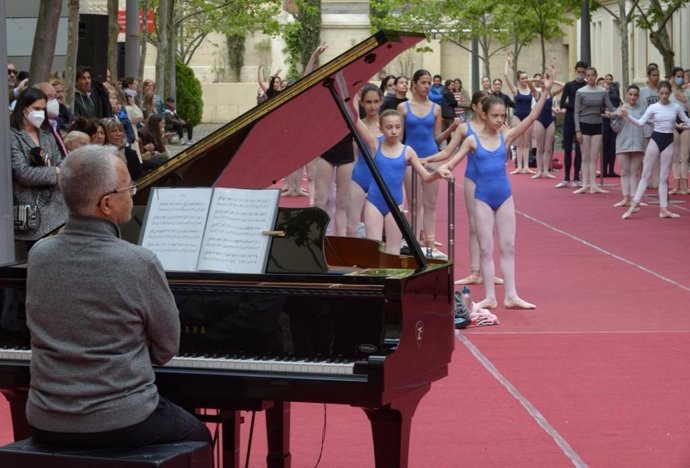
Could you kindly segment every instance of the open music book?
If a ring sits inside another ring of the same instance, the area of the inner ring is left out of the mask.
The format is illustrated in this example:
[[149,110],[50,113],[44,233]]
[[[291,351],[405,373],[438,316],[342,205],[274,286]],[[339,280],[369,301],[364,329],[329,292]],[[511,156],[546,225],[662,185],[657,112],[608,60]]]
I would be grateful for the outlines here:
[[155,252],[166,271],[216,271],[234,273],[264,273],[271,244],[271,234],[277,216],[280,190],[276,189],[259,190],[227,188],[155,188],[151,191],[140,237],[139,244]]

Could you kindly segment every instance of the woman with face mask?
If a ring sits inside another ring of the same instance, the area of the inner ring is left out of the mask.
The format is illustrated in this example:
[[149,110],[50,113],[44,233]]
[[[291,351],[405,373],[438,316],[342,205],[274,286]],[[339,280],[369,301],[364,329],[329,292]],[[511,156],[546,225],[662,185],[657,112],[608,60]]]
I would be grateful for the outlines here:
[[26,241],[27,250],[39,239],[64,224],[67,218],[67,210],[58,184],[59,168],[61,161],[60,151],[48,125],[46,94],[35,88],[27,88],[19,97],[10,118],[10,135],[14,206],[19,215],[15,217],[15,239]]
[[[690,131],[680,128],[676,128],[674,134],[672,171],[674,183],[674,188],[669,191],[669,194],[688,195],[688,162],[690,155]],[[690,115],[690,89],[684,87],[685,83],[685,73],[683,68],[679,67],[674,67],[672,74],[672,92],[669,98],[671,102],[675,102],[682,108],[686,115]]]

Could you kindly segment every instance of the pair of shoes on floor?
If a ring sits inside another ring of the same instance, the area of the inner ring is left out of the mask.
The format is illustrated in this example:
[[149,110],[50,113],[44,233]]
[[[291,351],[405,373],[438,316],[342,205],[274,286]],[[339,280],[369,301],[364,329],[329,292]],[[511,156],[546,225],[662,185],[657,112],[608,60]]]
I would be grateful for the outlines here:
[[425,256],[428,258],[442,260],[447,260],[448,258],[447,254],[446,254],[435,248],[426,248],[425,252]]

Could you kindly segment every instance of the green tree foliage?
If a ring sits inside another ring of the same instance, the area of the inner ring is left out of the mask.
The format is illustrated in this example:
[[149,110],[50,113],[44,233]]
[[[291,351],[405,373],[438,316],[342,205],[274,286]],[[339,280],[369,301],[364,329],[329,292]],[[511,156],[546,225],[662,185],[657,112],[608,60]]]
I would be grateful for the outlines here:
[[176,105],[178,113],[181,116],[187,121],[195,125],[200,124],[203,112],[203,100],[201,84],[199,80],[195,77],[193,70],[181,61],[177,59],[176,64],[176,86],[177,96]]
[[295,3],[297,10],[295,14],[295,21],[287,25],[284,29],[283,34],[287,48],[283,51],[287,54],[288,73],[287,74],[288,78],[296,78],[300,77],[304,68],[308,62],[312,53],[320,43],[321,15],[320,0],[296,0]]
[[[281,0],[189,0],[179,1],[175,0],[174,5],[174,30],[177,58],[188,64],[198,48],[211,32],[216,32],[224,35],[243,36],[257,32],[262,32],[268,34],[276,34],[280,27],[275,18],[280,13],[282,4]],[[157,11],[160,0],[149,0],[149,7]],[[149,41],[154,45],[158,45],[157,33],[149,35]]]
[[681,8],[689,4],[690,0],[649,0],[648,6],[644,7],[640,6],[639,2],[634,2],[634,7],[637,12],[635,19],[637,26],[648,31],[649,35],[650,41],[663,57],[664,66],[666,75],[670,74],[675,64],[675,55],[671,38],[669,34],[669,23],[676,12]]
[[234,74],[235,81],[239,81],[239,77],[241,69],[244,64],[245,42],[246,36],[239,34],[226,34],[226,40],[228,56],[228,63]]
[[484,63],[485,74],[489,74],[491,57],[512,44],[516,66],[519,53],[523,46],[541,36],[545,41],[562,35],[561,26],[573,21],[574,17],[570,14],[579,3],[575,0],[516,0],[509,2],[501,0],[467,0],[462,2],[455,0],[419,0],[415,2],[400,0],[372,0],[370,19],[374,29],[392,29],[424,33],[429,38],[438,38],[452,43],[463,49],[471,51],[468,41],[474,39],[478,41],[480,52],[479,57]]

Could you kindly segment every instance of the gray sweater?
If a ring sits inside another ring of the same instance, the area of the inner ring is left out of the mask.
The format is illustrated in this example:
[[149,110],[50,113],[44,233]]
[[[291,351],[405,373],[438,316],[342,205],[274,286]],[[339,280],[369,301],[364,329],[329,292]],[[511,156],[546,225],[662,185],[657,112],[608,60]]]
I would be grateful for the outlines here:
[[178,350],[180,331],[178,311],[159,261],[151,251],[119,239],[119,228],[105,219],[71,217],[63,233],[40,240],[30,251],[28,259],[26,312],[32,347],[31,384],[26,412],[29,423],[40,429],[57,432],[99,432],[122,428],[141,422],[152,413],[158,403],[158,396],[152,364],[163,364],[171,359]]
[[54,230],[66,222],[67,218],[67,213],[62,194],[57,185],[57,168],[61,163],[62,158],[54,136],[46,131],[39,130],[39,139],[40,145],[45,151],[51,166],[36,167],[29,164],[29,151],[36,146],[30,136],[23,130],[11,128],[10,134],[14,205],[27,204],[38,206],[39,224],[36,229],[28,231],[15,231],[15,238],[19,240],[37,240]]
[[613,112],[614,108],[609,98],[607,90],[601,87],[594,87],[587,85],[577,90],[575,97],[574,111],[575,131],[581,131],[580,123],[593,124],[602,124],[602,112],[607,108]]
[[[645,150],[643,129],[633,124],[623,117],[616,114],[612,117],[611,126],[613,131],[617,133],[616,140],[616,154],[625,153],[638,152],[643,153]],[[639,119],[644,112],[644,108],[640,103],[634,108],[627,107],[627,111],[632,117]]]

